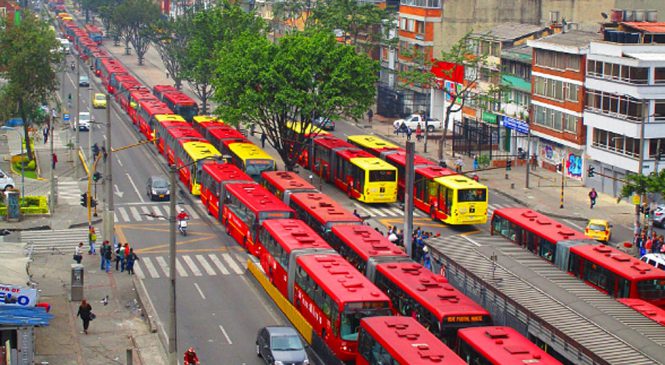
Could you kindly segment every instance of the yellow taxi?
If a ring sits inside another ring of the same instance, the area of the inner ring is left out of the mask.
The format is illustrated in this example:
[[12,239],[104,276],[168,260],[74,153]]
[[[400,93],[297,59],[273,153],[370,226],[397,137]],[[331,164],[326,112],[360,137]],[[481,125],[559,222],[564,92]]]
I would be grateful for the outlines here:
[[95,108],[99,108],[103,109],[107,107],[106,96],[105,94],[100,93],[96,93],[94,94],[93,103],[93,107]]
[[585,235],[590,238],[603,242],[607,243],[611,238],[611,230],[612,226],[607,220],[599,219],[590,219],[585,229]]

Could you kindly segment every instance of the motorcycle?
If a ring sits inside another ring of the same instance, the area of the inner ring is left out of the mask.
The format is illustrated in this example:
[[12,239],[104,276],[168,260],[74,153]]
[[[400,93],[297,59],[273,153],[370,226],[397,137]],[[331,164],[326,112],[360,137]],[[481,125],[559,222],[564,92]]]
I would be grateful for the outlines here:
[[72,71],[76,70],[75,69],[75,64],[73,61],[70,66]]
[[183,236],[186,236],[187,234],[187,226],[188,228],[187,220],[182,219],[184,220],[178,220],[178,229]]

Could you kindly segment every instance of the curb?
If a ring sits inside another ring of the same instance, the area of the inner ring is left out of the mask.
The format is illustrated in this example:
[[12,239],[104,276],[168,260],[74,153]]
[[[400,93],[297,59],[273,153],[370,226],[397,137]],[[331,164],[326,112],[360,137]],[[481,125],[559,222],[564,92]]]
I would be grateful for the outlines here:
[[132,282],[137,295],[138,300],[140,304],[143,309],[145,318],[148,323],[151,333],[156,333],[158,329],[156,311],[152,305],[143,281],[137,278],[136,275],[132,275]]
[[[89,223],[85,222],[81,222],[83,223],[78,223],[72,224],[67,228],[76,228],[87,227]],[[94,220],[91,221],[91,225],[97,224],[102,222],[102,218]]]

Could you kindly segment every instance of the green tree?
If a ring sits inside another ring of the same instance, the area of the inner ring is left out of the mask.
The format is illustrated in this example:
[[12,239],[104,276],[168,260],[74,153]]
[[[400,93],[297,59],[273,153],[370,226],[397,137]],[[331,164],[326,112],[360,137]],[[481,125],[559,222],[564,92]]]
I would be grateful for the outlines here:
[[[645,197],[648,192],[658,192],[656,189],[664,185],[662,179],[665,175],[658,174],[660,175],[653,174],[648,176],[640,174],[636,174],[629,173],[626,176],[619,194],[617,201],[618,202],[622,199],[631,197],[634,195],[639,195],[642,202],[645,202]],[[640,224],[640,212],[639,205],[635,205],[635,225],[637,228]]]
[[280,39],[278,43],[272,43],[261,34],[247,33],[236,39],[219,54],[217,74],[214,83],[216,89],[215,98],[219,105],[215,112],[231,124],[247,123],[256,125],[266,136],[269,143],[277,150],[287,170],[293,169],[298,157],[309,141],[310,135],[295,133],[288,127],[291,122],[300,122],[300,131],[308,131],[316,117],[322,116],[334,119],[341,117],[360,118],[373,102],[378,71],[378,64],[364,55],[358,55],[352,47],[339,44],[330,32],[322,30],[309,30],[288,35]]
[[190,40],[190,34],[189,29],[192,23],[193,17],[189,11],[183,15],[176,18],[166,18],[158,20],[155,24],[152,33],[152,43],[156,48],[163,62],[168,73],[174,81],[176,88],[180,89],[183,78],[182,64],[187,59],[187,46]]
[[217,67],[217,54],[231,43],[233,39],[243,32],[247,32],[264,35],[266,28],[266,24],[252,13],[247,13],[238,6],[231,4],[227,1],[222,1],[215,6],[194,14],[194,18],[186,28],[188,33],[188,41],[187,48],[184,54],[185,58],[181,63],[183,78],[189,82],[196,94],[202,102],[202,113],[207,113],[208,101],[214,93],[213,77]]
[[54,94],[58,87],[56,71],[55,67],[61,63],[62,54],[56,51],[61,46],[46,22],[40,20],[27,10],[23,10],[23,15],[20,23],[6,27],[2,25],[3,21],[0,17],[0,69],[0,79],[6,80],[6,84],[2,85],[2,105],[10,106],[9,110],[15,110],[24,122],[24,135],[28,159],[32,159],[33,155],[30,145],[30,136],[28,132],[33,123],[43,122],[43,120],[35,120],[40,106]]
[[144,56],[149,46],[151,41],[153,25],[156,23],[160,15],[160,9],[158,4],[150,0],[127,0],[115,7],[112,18],[112,21],[120,31],[126,42],[131,43],[136,53],[139,65],[143,65]]

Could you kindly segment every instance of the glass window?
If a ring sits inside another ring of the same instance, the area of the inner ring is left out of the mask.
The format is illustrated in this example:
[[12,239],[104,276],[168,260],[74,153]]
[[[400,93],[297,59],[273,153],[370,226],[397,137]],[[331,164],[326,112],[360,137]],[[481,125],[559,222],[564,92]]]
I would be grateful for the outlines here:
[[579,90],[579,86],[574,84],[568,83],[567,84],[567,92],[566,99],[573,102],[578,102],[579,98],[578,97]]
[[665,67],[656,67],[654,70],[654,82],[657,84],[661,84],[665,83]]
[[577,117],[573,115],[568,114],[564,114],[564,122],[565,122],[564,126],[564,130],[567,131],[575,133],[577,132]]
[[369,176],[369,181],[372,182],[380,182],[384,181],[389,182],[395,182],[397,177],[394,170],[374,170],[374,171],[370,171]]

